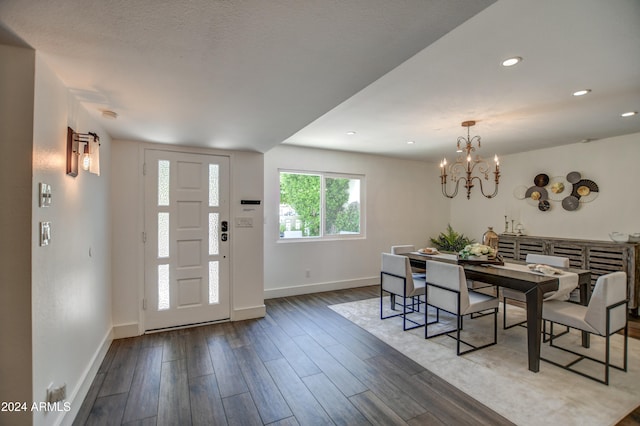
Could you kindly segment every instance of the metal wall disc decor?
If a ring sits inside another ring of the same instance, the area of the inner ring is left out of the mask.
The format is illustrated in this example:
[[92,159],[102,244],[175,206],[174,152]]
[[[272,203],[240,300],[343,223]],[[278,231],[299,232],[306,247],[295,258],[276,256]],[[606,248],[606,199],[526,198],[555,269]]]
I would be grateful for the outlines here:
[[538,206],[539,202],[543,201],[548,199],[548,193],[545,188],[536,186],[531,186],[533,187],[529,187],[525,193],[525,197],[530,205],[534,206]]
[[544,212],[549,210],[551,206],[549,201],[545,200],[543,200],[539,202],[538,207],[539,210]]
[[574,183],[578,182],[581,178],[581,174],[578,172],[575,171],[568,173],[566,177],[567,181],[573,184]]
[[549,176],[546,174],[538,174],[534,179],[534,185],[540,187],[545,187],[549,182]]
[[570,211],[576,210],[579,206],[579,199],[573,196],[567,196],[569,197],[565,197],[562,201],[562,205],[565,210]]
[[551,178],[548,185],[548,189],[549,199],[553,201],[560,201],[571,193],[572,189],[572,184],[568,182],[564,176],[556,176]]
[[525,199],[529,205],[538,207],[540,211],[545,212],[550,210],[552,206],[552,202],[561,202],[562,207],[568,211],[572,211],[577,210],[582,203],[587,203],[593,201],[599,195],[599,187],[594,181],[583,178],[580,172],[573,171],[564,176],[554,176],[550,178],[548,174],[544,173],[540,173],[535,176],[533,180],[534,186],[527,187],[523,185],[517,187],[514,191],[514,197],[518,199]]
[[526,190],[525,195],[526,198],[530,198],[535,201],[544,200],[548,199],[548,194],[547,190],[543,187],[535,186],[530,187]]
[[597,198],[599,191],[598,185],[591,180],[586,179],[582,179],[577,182],[573,184],[572,196],[578,198],[581,203],[590,202]]

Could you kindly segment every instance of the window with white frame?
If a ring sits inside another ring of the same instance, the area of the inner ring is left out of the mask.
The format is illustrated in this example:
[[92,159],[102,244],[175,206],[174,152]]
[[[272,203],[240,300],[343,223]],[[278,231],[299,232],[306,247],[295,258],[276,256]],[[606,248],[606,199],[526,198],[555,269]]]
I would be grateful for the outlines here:
[[283,171],[279,172],[280,180],[280,208],[279,215],[280,239],[300,239],[345,238],[362,237],[364,233],[364,216],[363,212],[364,176],[359,175],[317,172]]

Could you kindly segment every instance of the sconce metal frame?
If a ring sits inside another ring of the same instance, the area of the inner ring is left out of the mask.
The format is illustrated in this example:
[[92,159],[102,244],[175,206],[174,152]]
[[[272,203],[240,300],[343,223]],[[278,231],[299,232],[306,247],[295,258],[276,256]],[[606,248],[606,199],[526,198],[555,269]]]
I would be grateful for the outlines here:
[[[89,145],[92,140],[95,142],[99,142],[99,137],[95,132],[81,133],[76,133],[72,128],[68,127],[67,130],[67,157],[66,174],[75,177],[78,175],[79,155],[84,154],[89,154],[90,150]],[[84,148],[82,152],[80,152],[80,145],[84,143]]]

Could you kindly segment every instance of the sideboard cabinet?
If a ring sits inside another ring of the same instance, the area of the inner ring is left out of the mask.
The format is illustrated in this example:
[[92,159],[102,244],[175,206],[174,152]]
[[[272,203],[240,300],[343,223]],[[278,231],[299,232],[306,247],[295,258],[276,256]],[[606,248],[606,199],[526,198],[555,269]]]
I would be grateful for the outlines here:
[[627,273],[628,285],[629,308],[637,315],[640,304],[640,244],[634,243],[618,243],[603,241],[529,236],[509,234],[500,234],[499,239],[499,252],[504,258],[524,261],[528,253],[555,255],[569,258],[572,267],[591,270],[592,287],[599,276],[616,271],[623,271]]

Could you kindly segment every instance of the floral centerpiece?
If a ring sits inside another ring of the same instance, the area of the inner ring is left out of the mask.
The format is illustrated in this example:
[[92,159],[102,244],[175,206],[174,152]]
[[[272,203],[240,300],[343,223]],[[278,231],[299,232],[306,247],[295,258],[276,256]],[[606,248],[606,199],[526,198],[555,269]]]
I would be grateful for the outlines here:
[[486,259],[495,258],[496,254],[496,250],[489,246],[477,243],[473,243],[465,246],[459,253],[459,257],[462,259],[476,259],[481,260]]

